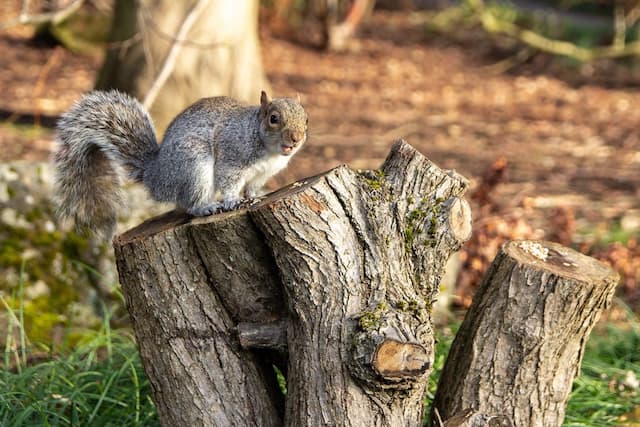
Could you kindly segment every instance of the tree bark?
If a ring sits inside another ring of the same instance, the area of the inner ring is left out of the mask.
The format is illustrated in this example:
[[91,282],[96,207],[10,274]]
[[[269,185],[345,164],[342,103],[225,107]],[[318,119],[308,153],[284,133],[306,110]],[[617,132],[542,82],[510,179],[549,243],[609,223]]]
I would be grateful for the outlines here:
[[264,361],[248,348],[275,349],[280,356],[285,326],[288,358],[285,426],[325,425],[382,426],[421,425],[426,381],[432,368],[434,340],[430,312],[447,259],[469,237],[471,217],[467,203],[461,198],[468,183],[458,174],[441,170],[401,140],[395,144],[379,171],[356,172],[343,166],[294,184],[245,209],[195,220],[173,213],[148,222],[114,239],[120,279],[163,425],[279,425],[279,393]]
[[145,370],[152,386],[154,399],[161,422],[166,426],[282,426],[280,394],[270,365],[253,353],[242,351],[234,335],[237,321],[265,322],[276,318],[284,311],[281,294],[270,256],[259,234],[246,215],[223,214],[208,218],[206,223],[172,212],[152,220],[116,238],[114,244],[119,274],[127,307],[132,319]]
[[443,421],[470,408],[484,415],[507,417],[514,426],[560,426],[564,418],[566,402],[574,379],[579,370],[585,344],[589,334],[602,312],[609,304],[619,277],[615,272],[601,262],[555,243],[534,241],[519,241],[505,244],[490,267],[456,336],[442,374],[433,406]]
[[171,75],[160,91],[150,110],[158,131],[162,132],[173,118],[186,107],[202,97],[222,95],[227,95],[246,102],[257,103],[262,89],[268,89],[262,64],[258,34],[258,1],[210,0],[204,12],[197,20],[184,40],[176,40],[175,35],[196,1],[148,0],[135,1],[127,0],[117,0],[110,47],[96,85],[98,89],[117,88],[130,93],[141,100],[145,98],[173,44],[179,44],[180,51],[175,61]]

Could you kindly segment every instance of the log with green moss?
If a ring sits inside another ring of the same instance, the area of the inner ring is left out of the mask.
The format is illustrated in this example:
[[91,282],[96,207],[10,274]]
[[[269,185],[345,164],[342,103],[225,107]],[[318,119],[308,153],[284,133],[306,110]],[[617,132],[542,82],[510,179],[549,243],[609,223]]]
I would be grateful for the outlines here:
[[[343,166],[286,187],[246,209],[195,220],[174,212],[147,222],[115,239],[114,243],[121,282],[161,421],[166,425],[352,425],[371,426],[420,425],[423,415],[423,398],[435,355],[431,311],[447,259],[470,235],[470,208],[462,197],[468,182],[455,172],[441,170],[405,142],[398,141],[379,170],[362,172]],[[285,403],[270,365],[276,363],[286,357],[287,394]]]

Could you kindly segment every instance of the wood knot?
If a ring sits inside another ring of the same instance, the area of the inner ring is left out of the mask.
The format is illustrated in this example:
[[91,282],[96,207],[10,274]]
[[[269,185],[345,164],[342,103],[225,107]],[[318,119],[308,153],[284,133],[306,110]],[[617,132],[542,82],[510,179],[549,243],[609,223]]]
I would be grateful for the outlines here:
[[405,390],[413,388],[422,381],[432,368],[434,357],[434,340],[429,318],[421,315],[421,309],[400,309],[391,307],[383,301],[358,315],[358,326],[354,332],[352,350],[352,359],[349,365],[352,375],[368,387],[379,390]]
[[431,361],[430,356],[426,349],[421,345],[414,343],[406,343],[391,339],[387,339],[378,346],[373,358],[372,364],[377,373],[383,377],[388,378],[395,378],[418,377],[425,373],[431,366]]

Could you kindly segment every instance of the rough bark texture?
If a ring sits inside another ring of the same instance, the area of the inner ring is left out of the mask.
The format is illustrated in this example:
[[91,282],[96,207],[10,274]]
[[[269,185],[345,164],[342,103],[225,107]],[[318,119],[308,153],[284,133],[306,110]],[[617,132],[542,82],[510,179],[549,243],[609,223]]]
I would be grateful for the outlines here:
[[483,414],[507,417],[514,426],[561,426],[565,412],[565,406],[574,378],[578,372],[588,335],[602,312],[609,304],[619,277],[610,268],[596,260],[554,243],[533,241],[507,242],[502,248],[486,275],[455,339],[443,371],[434,403],[441,419],[445,420],[468,409],[473,409]]
[[[182,110],[200,98],[208,96],[227,95],[247,102],[258,103],[261,89],[268,89],[262,65],[258,31],[258,0],[217,0],[210,1],[203,15],[197,20],[185,40],[177,40],[181,48],[171,75],[150,110],[158,131],[162,132],[171,120]],[[151,0],[134,1],[128,0],[117,0],[111,40],[114,45],[108,49],[106,59],[96,84],[97,88],[117,88],[128,92],[140,99],[144,99],[175,39],[175,35],[195,1]]]
[[[426,382],[433,360],[433,335],[430,310],[448,257],[467,239],[470,219],[467,203],[461,198],[467,182],[454,172],[442,171],[404,142],[397,142],[379,171],[356,172],[344,166],[292,185],[243,210],[191,221],[176,214],[153,220],[117,238],[114,242],[121,281],[134,324],[144,365],[153,386],[154,396],[163,425],[280,425],[274,375],[269,376],[262,360],[243,348],[281,348],[281,322],[286,322],[288,355],[285,425],[420,426]],[[265,342],[271,334],[275,343]]]
[[282,424],[280,395],[271,367],[253,353],[242,351],[235,337],[235,326],[238,321],[270,321],[284,312],[276,273],[270,270],[273,263],[261,237],[246,215],[224,214],[209,218],[205,224],[202,220],[190,221],[181,214],[170,213],[146,223],[116,238],[114,245],[120,278],[128,309],[132,319],[145,370],[150,380],[160,419],[165,426],[278,426]]
[[439,420],[437,426],[448,427],[513,427],[513,425],[507,417],[501,416],[488,416],[477,412],[471,409],[467,409],[462,413],[452,417],[442,424],[441,425]]
[[[288,346],[289,352],[286,426],[316,425],[393,426],[420,425],[426,381],[433,361],[433,338],[430,310],[448,256],[463,243],[450,228],[449,209],[464,191],[467,183],[457,175],[440,170],[404,142],[396,143],[380,171],[359,174],[343,166],[309,181],[298,192],[265,204],[249,212],[266,237],[282,276],[289,312]],[[410,348],[404,361],[398,353],[392,371],[380,371],[381,351],[392,341],[396,341],[396,350]]]

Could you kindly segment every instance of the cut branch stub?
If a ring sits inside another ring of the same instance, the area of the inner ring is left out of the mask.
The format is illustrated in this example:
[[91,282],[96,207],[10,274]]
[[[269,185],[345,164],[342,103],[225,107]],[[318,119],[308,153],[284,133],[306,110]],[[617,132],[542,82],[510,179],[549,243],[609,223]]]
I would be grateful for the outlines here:
[[434,341],[430,315],[424,304],[415,300],[408,304],[398,304],[398,308],[390,308],[384,303],[379,303],[376,307],[358,314],[358,323],[353,340],[351,370],[353,375],[372,389],[406,389],[414,387],[416,382],[424,381],[431,371],[434,358]]
[[373,366],[377,373],[384,378],[403,378],[413,377],[424,374],[431,366],[433,362],[433,352],[418,344],[397,341],[392,339],[386,339],[377,348],[374,355]]
[[446,422],[437,425],[442,425],[442,427],[513,427],[513,425],[507,417],[501,416],[487,416],[471,409],[467,409],[461,413],[448,419]]
[[262,323],[241,322],[237,326],[238,336],[240,345],[244,349],[264,349],[276,351],[281,354],[286,354],[287,350],[286,329],[286,321],[276,321],[278,322]]
[[619,278],[615,272],[601,262],[555,243],[536,241],[521,241],[505,243],[488,271],[456,336],[443,371],[434,404],[441,418],[446,419],[471,407],[481,414],[506,416],[516,426],[560,426],[564,417],[565,406],[574,378],[579,370],[584,347],[590,332],[602,312],[609,304]]

